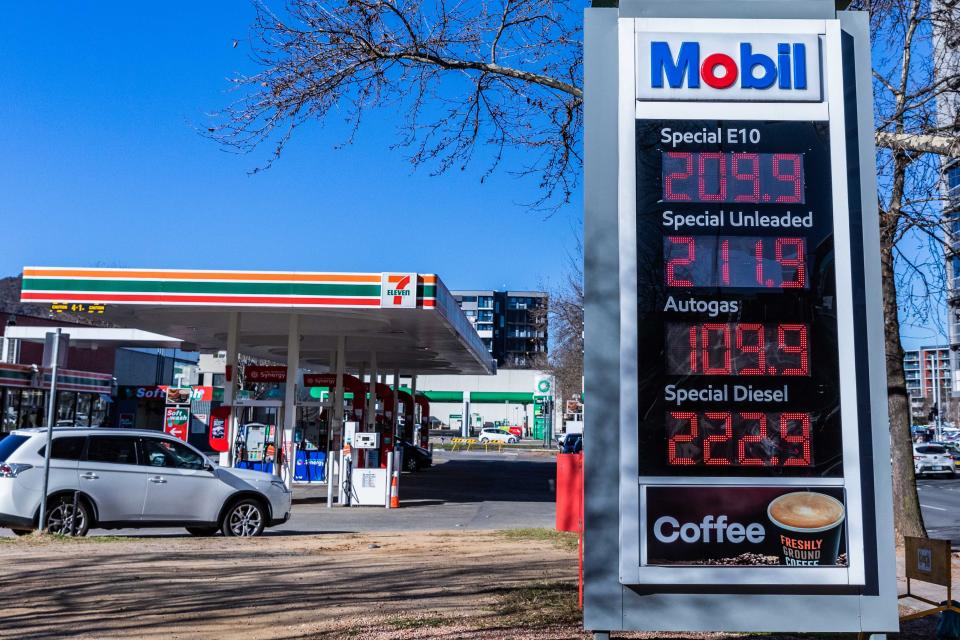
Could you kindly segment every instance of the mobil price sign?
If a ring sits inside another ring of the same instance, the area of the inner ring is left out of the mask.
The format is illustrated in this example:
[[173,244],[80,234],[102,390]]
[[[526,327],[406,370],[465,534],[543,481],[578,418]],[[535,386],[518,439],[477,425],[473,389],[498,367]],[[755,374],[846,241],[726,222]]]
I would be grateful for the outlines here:
[[185,441],[188,439],[188,430],[190,418],[190,412],[188,406],[169,406],[165,408],[164,432]]
[[[839,18],[832,3],[822,3],[822,19],[759,19],[765,12],[810,14],[815,3],[733,1],[695,4],[696,20],[648,17],[672,3],[644,2],[644,18],[629,15],[638,5],[622,3],[604,33],[588,21],[585,66],[589,102],[586,119],[585,280],[586,302],[585,385],[592,407],[585,414],[584,623],[587,629],[671,631],[884,631],[897,626],[883,336],[870,87],[869,31],[866,16]],[[619,286],[615,304],[605,288],[612,278]],[[611,57],[618,61],[618,74],[608,72]]]

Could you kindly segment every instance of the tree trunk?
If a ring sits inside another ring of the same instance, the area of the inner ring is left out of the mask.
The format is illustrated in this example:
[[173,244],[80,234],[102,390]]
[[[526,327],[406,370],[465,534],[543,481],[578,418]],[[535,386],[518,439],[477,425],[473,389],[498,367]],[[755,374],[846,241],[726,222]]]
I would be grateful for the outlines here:
[[889,422],[891,441],[893,493],[896,545],[902,545],[904,536],[927,537],[918,497],[914,468],[910,402],[906,388],[903,360],[904,355],[901,342],[892,247],[884,245],[881,252],[884,319]]

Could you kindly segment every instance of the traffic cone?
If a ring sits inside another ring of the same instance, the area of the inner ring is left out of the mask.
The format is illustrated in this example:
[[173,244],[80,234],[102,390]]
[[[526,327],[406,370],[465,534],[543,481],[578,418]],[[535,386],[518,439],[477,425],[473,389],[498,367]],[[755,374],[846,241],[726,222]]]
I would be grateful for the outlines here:
[[398,481],[399,471],[394,471],[391,479],[390,494],[390,509],[399,508]]

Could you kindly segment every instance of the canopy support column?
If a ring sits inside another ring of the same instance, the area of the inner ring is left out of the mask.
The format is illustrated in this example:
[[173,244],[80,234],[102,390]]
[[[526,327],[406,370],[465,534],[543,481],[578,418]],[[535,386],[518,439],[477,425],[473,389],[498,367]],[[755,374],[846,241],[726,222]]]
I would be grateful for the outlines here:
[[392,418],[391,431],[393,438],[393,448],[396,449],[396,442],[398,435],[399,415],[399,381],[400,375],[399,368],[395,368],[393,374],[393,401]]
[[419,414],[420,407],[417,401],[417,375],[412,373],[410,386],[411,394],[413,401],[413,410],[412,421],[413,419],[412,432],[413,444],[419,446],[420,440],[420,434],[422,427],[421,422],[421,418]]
[[336,381],[334,390],[330,424],[328,424],[328,440],[326,469],[327,467],[327,508],[332,508],[333,487],[331,458],[333,454],[330,450],[330,436],[335,430],[343,434],[344,414],[344,391],[345,345],[346,341],[344,336],[338,336],[335,360]]
[[220,454],[220,464],[227,466],[233,466],[235,453],[235,443],[237,436],[237,429],[239,413],[234,404],[239,379],[238,364],[238,352],[240,321],[240,312],[228,312],[228,319],[226,349],[226,383],[224,391],[224,405],[229,406],[231,410],[228,422],[227,436],[228,450]]
[[296,387],[300,356],[300,345],[299,314],[293,314],[289,316],[288,329],[287,366],[284,398],[283,439],[280,435],[280,429],[277,430],[275,446],[276,456],[274,468],[278,477],[282,477],[280,459],[281,445],[285,446],[286,462],[288,468],[286,483],[288,487],[292,485],[296,454],[294,443],[294,437],[296,425],[296,414],[297,408]]
[[368,387],[369,392],[366,418],[367,424],[364,430],[369,431],[374,431],[374,426],[376,422],[376,388],[378,371],[377,370],[377,363],[376,352],[371,352],[370,357],[370,381]]

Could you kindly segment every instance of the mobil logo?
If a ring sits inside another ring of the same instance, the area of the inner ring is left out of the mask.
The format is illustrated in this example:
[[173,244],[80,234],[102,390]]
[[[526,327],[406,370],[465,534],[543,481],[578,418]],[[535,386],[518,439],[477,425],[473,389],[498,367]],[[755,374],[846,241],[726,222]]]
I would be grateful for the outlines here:
[[821,61],[819,36],[810,34],[668,34],[640,33],[637,45],[637,98],[642,100],[782,101],[819,101],[821,97]]
[[739,82],[739,86],[746,89],[766,90],[776,85],[781,89],[805,89],[807,85],[806,56],[806,45],[801,43],[778,42],[776,58],[755,51],[751,42],[741,42],[739,46],[739,62],[729,55],[719,52],[710,53],[701,58],[700,43],[695,41],[683,41],[675,55],[668,41],[651,42],[650,56],[653,88],[663,88],[665,79],[671,88],[680,88],[686,79],[687,88],[698,88],[701,80],[710,87],[717,89],[726,89]]

